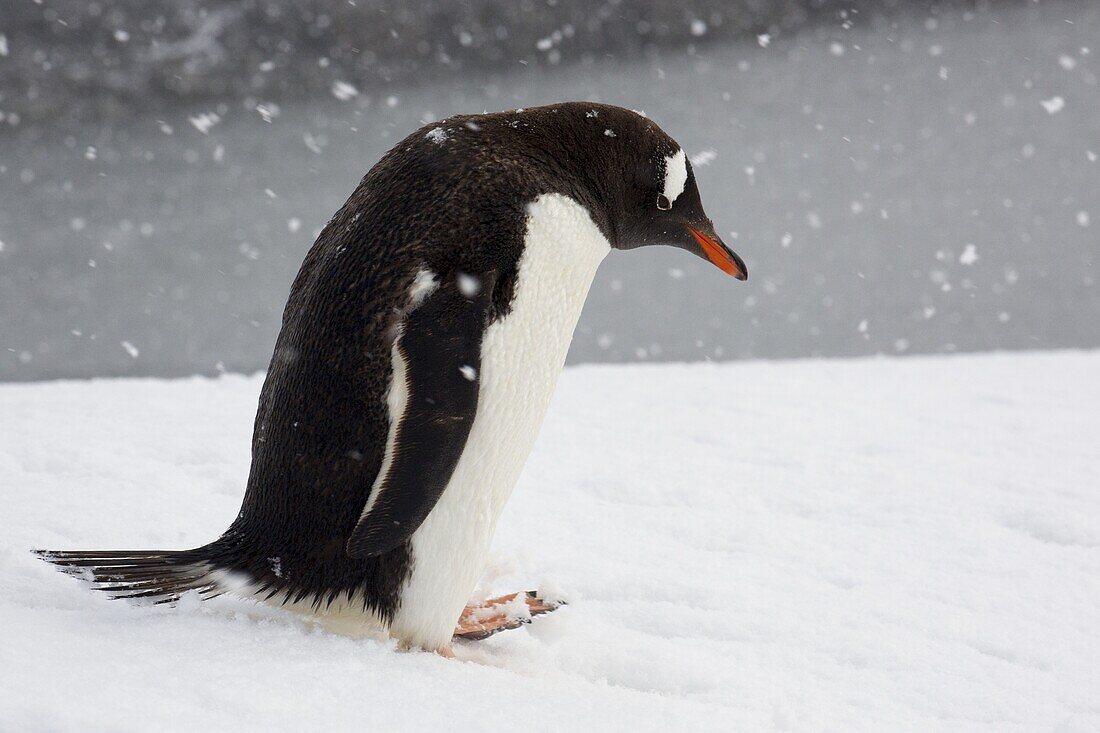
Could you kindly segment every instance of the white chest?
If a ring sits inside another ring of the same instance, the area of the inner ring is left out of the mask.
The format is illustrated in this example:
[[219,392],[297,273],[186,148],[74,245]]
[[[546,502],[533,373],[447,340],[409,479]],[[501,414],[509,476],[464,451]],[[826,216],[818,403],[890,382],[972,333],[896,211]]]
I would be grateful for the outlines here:
[[611,247],[585,209],[568,197],[555,194],[542,196],[530,206],[524,252],[521,259],[510,313],[487,330],[482,342],[477,415],[461,457],[442,497],[412,538],[413,571],[402,593],[402,604],[390,629],[394,636],[410,644],[434,649],[448,642],[455,622],[482,572],[496,522],[530,452],[546,412],[594,274]]

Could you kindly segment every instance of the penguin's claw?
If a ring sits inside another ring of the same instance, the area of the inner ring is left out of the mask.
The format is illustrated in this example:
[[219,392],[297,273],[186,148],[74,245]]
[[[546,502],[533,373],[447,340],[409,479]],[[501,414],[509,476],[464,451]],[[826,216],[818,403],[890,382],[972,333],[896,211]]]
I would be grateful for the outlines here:
[[531,622],[532,617],[550,612],[565,604],[539,598],[534,590],[523,593],[515,593],[490,599],[481,604],[467,606],[461,615],[453,635],[454,639],[472,641],[481,640],[501,631],[518,628]]

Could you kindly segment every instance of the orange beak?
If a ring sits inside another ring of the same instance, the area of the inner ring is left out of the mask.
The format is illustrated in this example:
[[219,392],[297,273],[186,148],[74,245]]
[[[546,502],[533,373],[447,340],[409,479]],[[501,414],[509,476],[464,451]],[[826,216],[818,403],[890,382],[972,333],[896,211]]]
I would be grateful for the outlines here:
[[711,236],[692,227],[688,227],[693,236],[711,262],[724,272],[742,281],[747,280],[747,268],[742,260],[715,236]]

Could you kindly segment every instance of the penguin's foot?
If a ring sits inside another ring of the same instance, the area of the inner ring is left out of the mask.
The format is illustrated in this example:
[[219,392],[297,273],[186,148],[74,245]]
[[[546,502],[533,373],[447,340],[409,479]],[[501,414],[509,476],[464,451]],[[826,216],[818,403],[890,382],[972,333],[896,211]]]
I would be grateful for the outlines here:
[[484,639],[501,631],[518,628],[531,622],[532,617],[553,611],[564,603],[549,601],[539,598],[534,590],[502,596],[488,600],[481,604],[467,606],[461,615],[453,635],[454,639],[475,641]]

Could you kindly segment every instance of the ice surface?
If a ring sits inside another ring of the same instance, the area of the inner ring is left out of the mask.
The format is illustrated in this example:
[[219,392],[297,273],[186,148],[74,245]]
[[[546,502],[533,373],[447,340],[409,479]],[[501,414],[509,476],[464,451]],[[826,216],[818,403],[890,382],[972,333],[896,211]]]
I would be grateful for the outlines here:
[[1100,351],[713,365],[585,366],[566,370],[541,438],[502,520],[479,597],[544,586],[571,604],[527,626],[457,650],[464,663],[324,633],[289,615],[230,598],[168,610],[108,601],[29,555],[28,548],[184,548],[213,539],[237,512],[248,468],[250,431],[261,377],[63,382],[0,386],[0,730],[485,730],[522,723],[525,730],[1093,730],[1100,721],[1095,660],[1100,659],[1100,379]]

